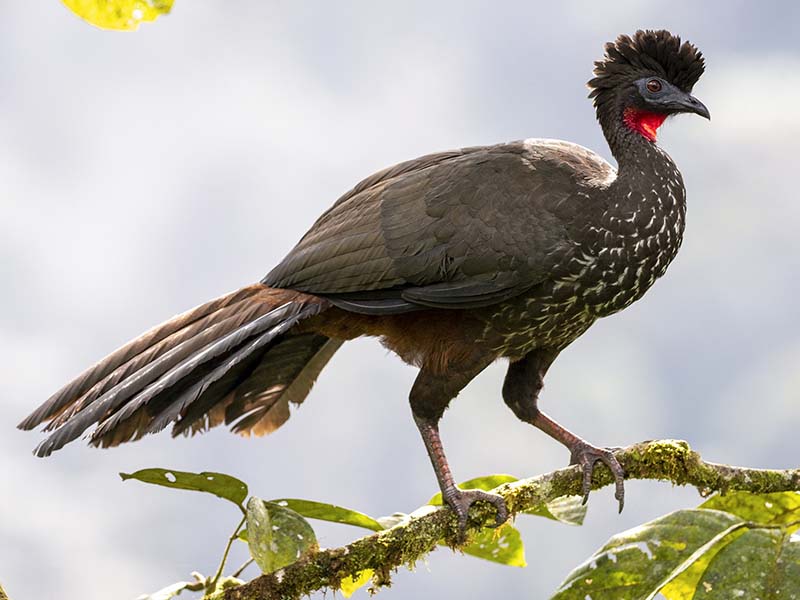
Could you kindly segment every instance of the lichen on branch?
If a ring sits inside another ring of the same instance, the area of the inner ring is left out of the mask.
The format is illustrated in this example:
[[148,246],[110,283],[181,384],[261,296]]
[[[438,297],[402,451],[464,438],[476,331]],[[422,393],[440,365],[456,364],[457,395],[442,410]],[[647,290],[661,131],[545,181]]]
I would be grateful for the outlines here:
[[[359,573],[367,569],[374,571],[373,588],[388,584],[392,571],[402,566],[410,567],[430,553],[443,540],[455,550],[469,544],[469,537],[494,521],[494,508],[485,503],[479,503],[470,510],[467,541],[459,540],[456,517],[448,508],[441,508],[386,530],[359,539],[343,547],[317,551],[274,573],[264,574],[241,586],[225,590],[219,597],[225,600],[295,600],[318,590],[338,588],[342,580],[348,577],[357,578]],[[678,485],[693,485],[703,496],[713,492],[742,491],[757,493],[800,491],[800,470],[772,470],[745,468],[707,462],[684,441],[660,440],[639,443],[616,451],[615,455],[625,470],[627,479],[663,480]],[[580,494],[582,477],[580,466],[573,466],[546,474],[502,485],[493,491],[503,496],[512,514],[539,507],[561,496]],[[598,489],[615,482],[606,466],[599,466],[593,476],[592,489]]]

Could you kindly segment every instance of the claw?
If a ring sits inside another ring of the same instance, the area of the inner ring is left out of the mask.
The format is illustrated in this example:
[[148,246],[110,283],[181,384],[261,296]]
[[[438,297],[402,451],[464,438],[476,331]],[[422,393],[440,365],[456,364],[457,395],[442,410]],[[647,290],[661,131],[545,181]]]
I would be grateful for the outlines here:
[[582,486],[583,498],[582,503],[586,505],[591,488],[593,471],[597,462],[601,462],[609,468],[615,480],[615,496],[619,504],[619,512],[622,512],[624,505],[624,471],[615,456],[612,448],[597,448],[582,440],[571,449],[571,464],[579,464],[583,470]]
[[466,536],[467,519],[470,506],[476,502],[481,501],[485,501],[494,506],[497,512],[495,519],[495,524],[490,527],[498,527],[507,521],[508,517],[508,511],[504,500],[501,496],[481,490],[472,489],[470,490],[461,490],[457,488],[453,488],[449,493],[443,494],[445,501],[453,510],[456,514],[458,519],[459,538],[463,541]]

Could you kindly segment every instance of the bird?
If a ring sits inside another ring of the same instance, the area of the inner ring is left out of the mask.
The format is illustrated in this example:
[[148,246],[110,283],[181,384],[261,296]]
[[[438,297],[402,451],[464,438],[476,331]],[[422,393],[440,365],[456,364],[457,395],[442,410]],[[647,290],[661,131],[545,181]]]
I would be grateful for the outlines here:
[[411,412],[431,462],[444,502],[454,511],[460,532],[465,530],[471,505],[484,500],[496,508],[496,526],[508,520],[506,503],[498,493],[457,487],[443,448],[438,424],[450,403],[469,382],[496,360],[509,361],[501,396],[516,416],[564,445],[582,472],[583,502],[587,500],[595,467],[604,463],[613,474],[620,511],[623,507],[625,474],[612,449],[592,445],[542,412],[538,402],[546,373],[558,355],[598,319],[616,313],[642,297],[673,261],[684,237],[686,189],[675,163],[657,143],[657,130],[669,116],[688,112],[710,119],[708,108],[690,93],[705,70],[705,59],[696,46],[665,30],[640,30],[607,43],[587,85],[598,121],[618,168],[588,149],[570,142],[536,138],[434,153],[381,170],[358,183],[323,213],[287,256],[261,280],[196,307],[158,325],[96,363],[52,395],[18,426],[27,430],[43,424],[49,434],[34,452],[44,458],[87,432],[90,445],[109,448],[172,427],[172,436],[198,433],[225,423],[235,433],[260,436],[280,428],[307,396],[319,374],[344,342],[361,336],[376,337],[405,362],[420,369],[408,395]]

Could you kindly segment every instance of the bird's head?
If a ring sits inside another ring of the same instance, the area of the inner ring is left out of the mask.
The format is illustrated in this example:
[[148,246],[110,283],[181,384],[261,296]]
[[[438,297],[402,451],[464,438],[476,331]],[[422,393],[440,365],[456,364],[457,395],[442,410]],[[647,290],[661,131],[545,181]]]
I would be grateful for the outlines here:
[[651,141],[655,141],[657,129],[668,116],[679,113],[693,113],[710,119],[709,111],[701,102],[691,95],[691,90],[704,71],[704,59],[701,52],[693,45],[666,31],[639,30],[633,36],[621,35],[616,41],[605,44],[605,57],[595,63],[594,76],[588,83],[597,113],[597,117],[607,134],[620,126],[634,131]]

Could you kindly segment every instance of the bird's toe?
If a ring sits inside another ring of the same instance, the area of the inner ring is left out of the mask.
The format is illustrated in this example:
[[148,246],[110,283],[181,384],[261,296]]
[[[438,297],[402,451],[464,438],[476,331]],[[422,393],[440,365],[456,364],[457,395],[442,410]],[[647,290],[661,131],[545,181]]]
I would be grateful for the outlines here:
[[583,476],[582,485],[583,503],[587,503],[592,484],[592,479],[595,467],[598,462],[605,464],[611,472],[615,482],[615,497],[619,504],[619,511],[623,511],[624,503],[624,470],[614,454],[614,448],[598,448],[581,440],[571,451],[571,464],[576,464],[582,466]]
[[466,535],[466,531],[469,509],[474,503],[482,501],[487,502],[496,508],[495,523],[490,527],[497,527],[508,521],[508,510],[505,501],[502,496],[481,490],[461,490],[456,488],[450,493],[445,495],[445,499],[447,503],[453,510],[458,518],[459,538],[464,541]]

